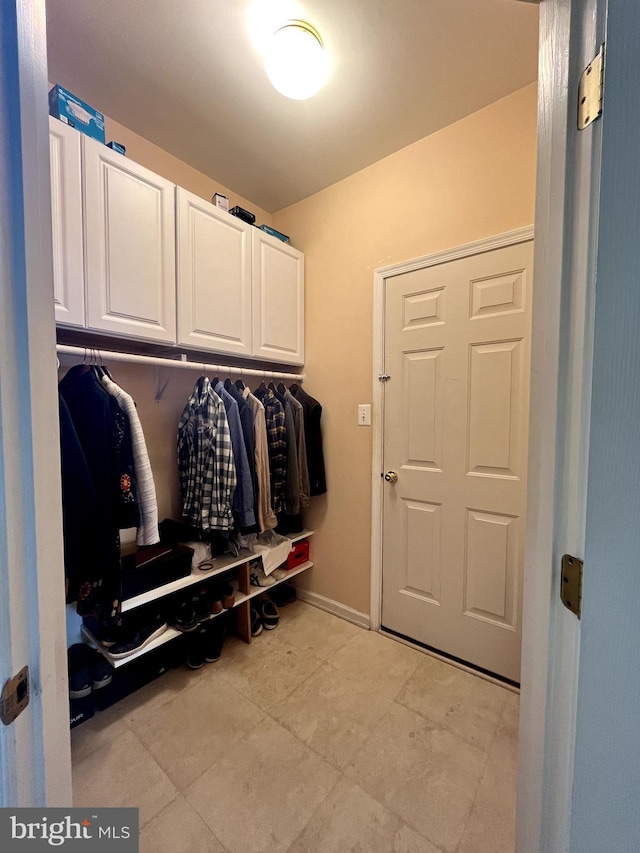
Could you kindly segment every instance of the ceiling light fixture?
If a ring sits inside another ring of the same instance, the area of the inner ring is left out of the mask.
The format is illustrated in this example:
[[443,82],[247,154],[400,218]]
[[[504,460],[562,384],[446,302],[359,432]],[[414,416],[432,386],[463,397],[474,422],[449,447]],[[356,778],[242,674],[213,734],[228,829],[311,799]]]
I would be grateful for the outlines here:
[[316,94],[326,82],[331,67],[319,33],[308,23],[298,20],[292,20],[283,25],[273,33],[264,53],[265,70],[270,81],[276,90],[286,97],[297,100],[305,100]]

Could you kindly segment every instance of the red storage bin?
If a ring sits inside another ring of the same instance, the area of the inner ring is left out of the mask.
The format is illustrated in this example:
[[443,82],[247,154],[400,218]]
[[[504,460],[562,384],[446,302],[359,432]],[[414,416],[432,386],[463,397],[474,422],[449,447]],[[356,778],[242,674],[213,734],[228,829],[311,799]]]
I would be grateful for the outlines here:
[[294,549],[289,553],[286,566],[287,570],[291,570],[301,565],[309,560],[309,540],[304,540],[299,542],[294,543]]

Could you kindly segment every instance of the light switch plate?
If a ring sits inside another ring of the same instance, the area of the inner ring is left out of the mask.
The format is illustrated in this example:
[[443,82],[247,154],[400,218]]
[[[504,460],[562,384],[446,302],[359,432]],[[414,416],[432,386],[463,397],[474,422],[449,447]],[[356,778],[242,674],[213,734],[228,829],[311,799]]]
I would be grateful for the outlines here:
[[358,425],[363,426],[371,426],[371,404],[358,404]]

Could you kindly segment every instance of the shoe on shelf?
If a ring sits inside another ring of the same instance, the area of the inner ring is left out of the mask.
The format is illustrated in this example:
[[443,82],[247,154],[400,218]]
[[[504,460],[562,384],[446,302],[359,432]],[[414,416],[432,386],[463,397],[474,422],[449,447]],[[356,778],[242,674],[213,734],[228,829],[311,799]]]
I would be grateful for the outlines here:
[[204,658],[207,663],[217,662],[220,658],[224,644],[226,633],[226,618],[221,618],[212,621],[207,627],[206,635],[204,638]]
[[192,597],[192,604],[197,622],[200,623],[207,621],[211,614],[211,595],[209,591],[206,587],[203,587]]
[[251,620],[251,637],[257,637],[262,633],[263,629],[263,624],[259,613],[255,608],[251,608],[250,612]]
[[222,596],[222,607],[226,610],[233,608],[235,600],[235,593],[233,585],[231,583],[227,583],[223,585],[221,592]]
[[196,631],[190,637],[186,660],[187,667],[193,670],[199,669],[204,665],[205,659],[205,646],[208,630],[208,626],[203,624],[198,626]]
[[296,600],[296,592],[295,587],[287,583],[282,583],[269,592],[270,597],[278,607],[286,606]]
[[101,653],[95,652],[91,667],[91,675],[94,690],[98,690],[107,686],[111,683],[113,674],[113,668]]
[[221,588],[217,587],[214,587],[211,593],[211,602],[210,611],[211,615],[217,615],[222,612],[223,608],[223,602],[222,600],[223,596]]
[[83,698],[91,694],[93,689],[93,683],[91,673],[91,664],[94,652],[90,647],[83,643],[77,643],[69,647],[67,651],[68,665],[69,695],[70,699],[78,699]]
[[264,587],[270,586],[276,583],[275,578],[265,573],[260,561],[253,561],[250,565],[250,583],[255,586]]
[[268,599],[260,603],[260,616],[263,627],[267,630],[272,630],[276,628],[279,622],[280,615],[276,605],[272,600]]
[[171,626],[184,633],[192,632],[197,628],[198,623],[194,607],[192,601],[182,601],[177,607],[170,621]]
[[168,628],[168,624],[160,615],[146,623],[148,624],[139,627],[127,635],[125,634],[121,640],[109,649],[109,655],[115,659],[121,659],[127,657],[144,648],[154,640],[161,636]]
[[276,581],[280,581],[285,579],[288,575],[287,570],[281,568],[277,568],[270,574]]

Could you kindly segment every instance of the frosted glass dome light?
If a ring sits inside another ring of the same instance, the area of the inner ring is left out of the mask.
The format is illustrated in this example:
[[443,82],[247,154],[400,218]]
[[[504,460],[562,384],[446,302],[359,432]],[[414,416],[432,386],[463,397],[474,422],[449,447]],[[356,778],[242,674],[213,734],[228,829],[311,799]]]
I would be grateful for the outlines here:
[[299,21],[291,21],[274,32],[264,53],[265,70],[270,81],[276,90],[286,97],[297,100],[303,100],[311,97],[317,93],[326,81],[329,73],[329,60],[319,35],[315,29],[305,22]]

